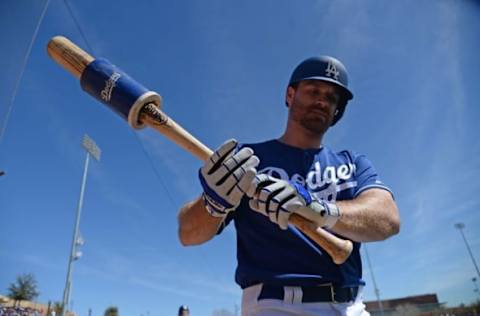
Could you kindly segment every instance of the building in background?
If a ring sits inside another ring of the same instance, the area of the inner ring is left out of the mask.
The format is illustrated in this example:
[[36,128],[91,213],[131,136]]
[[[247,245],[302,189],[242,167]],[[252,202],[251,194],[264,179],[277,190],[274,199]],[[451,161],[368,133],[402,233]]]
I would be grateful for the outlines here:
[[[434,311],[443,310],[445,303],[440,303],[438,300],[437,294],[425,294],[423,295],[419,295],[393,299],[381,300],[384,309],[383,314],[384,316],[405,315],[421,315],[425,313],[429,314]],[[372,316],[381,316],[382,314],[379,308],[378,301],[365,301],[366,308]]]
[[390,299],[381,301],[383,308],[383,314],[380,309],[378,300],[365,302],[366,308],[372,316],[480,316],[480,299],[476,304],[472,304],[469,306],[463,306],[463,305],[456,307],[446,307],[446,302],[439,302],[438,299],[437,294],[425,294],[421,295],[411,296],[400,298]]

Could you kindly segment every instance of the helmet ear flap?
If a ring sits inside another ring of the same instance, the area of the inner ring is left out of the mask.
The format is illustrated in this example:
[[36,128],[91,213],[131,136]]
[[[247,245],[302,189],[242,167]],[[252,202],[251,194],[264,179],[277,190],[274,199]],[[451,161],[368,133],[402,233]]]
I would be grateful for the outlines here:
[[287,88],[285,95],[285,104],[288,109],[289,105],[287,100],[290,98],[290,93],[294,93],[295,90],[298,85],[299,84],[295,84],[293,85],[289,85]]
[[334,126],[342,117],[345,111],[347,101],[342,101],[338,106],[335,112],[333,121],[331,125],[332,126]]

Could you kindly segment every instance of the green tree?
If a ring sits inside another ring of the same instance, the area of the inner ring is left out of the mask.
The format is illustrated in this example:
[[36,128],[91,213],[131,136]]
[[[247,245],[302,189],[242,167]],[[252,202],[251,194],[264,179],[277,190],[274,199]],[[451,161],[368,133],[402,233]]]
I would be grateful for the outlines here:
[[115,306],[111,306],[107,308],[104,313],[104,316],[118,316],[119,314],[118,308]]
[[16,305],[19,301],[24,300],[31,301],[38,297],[39,293],[37,289],[37,282],[33,274],[24,274],[17,276],[15,283],[11,283],[8,289],[7,296],[14,300]]

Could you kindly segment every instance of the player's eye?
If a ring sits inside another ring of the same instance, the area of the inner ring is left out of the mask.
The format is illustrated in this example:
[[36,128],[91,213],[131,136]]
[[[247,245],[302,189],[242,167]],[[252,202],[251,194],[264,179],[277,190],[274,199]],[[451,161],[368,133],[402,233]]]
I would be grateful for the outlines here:
[[335,103],[336,105],[339,101],[339,96],[337,94],[331,93],[327,93],[326,98],[326,99],[329,103],[333,104]]

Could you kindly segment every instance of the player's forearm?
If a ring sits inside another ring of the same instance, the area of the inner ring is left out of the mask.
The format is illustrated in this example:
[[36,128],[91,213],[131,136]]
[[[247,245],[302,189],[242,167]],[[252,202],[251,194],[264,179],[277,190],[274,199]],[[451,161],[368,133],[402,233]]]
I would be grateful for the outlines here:
[[217,232],[220,225],[223,219],[210,216],[206,210],[202,199],[201,197],[184,205],[181,209],[178,215],[179,229],[179,237],[180,241],[184,246],[201,244],[213,238]]
[[332,230],[337,233],[358,242],[363,242],[383,240],[398,233],[400,228],[400,218],[396,204],[390,194],[386,191],[379,189],[371,189],[361,194],[357,198],[347,201],[338,201],[337,204],[341,211],[341,217],[335,225]]

